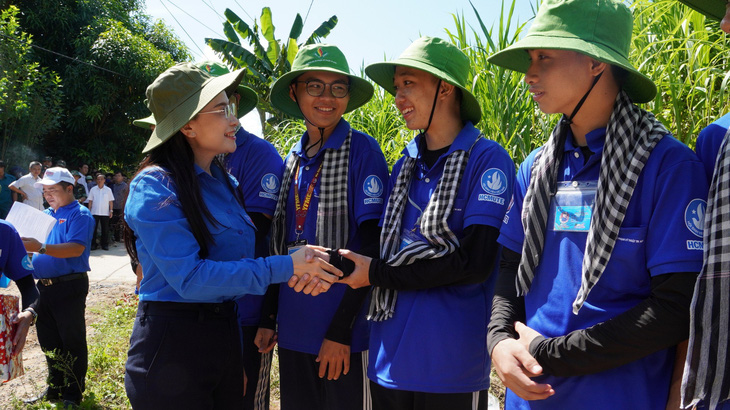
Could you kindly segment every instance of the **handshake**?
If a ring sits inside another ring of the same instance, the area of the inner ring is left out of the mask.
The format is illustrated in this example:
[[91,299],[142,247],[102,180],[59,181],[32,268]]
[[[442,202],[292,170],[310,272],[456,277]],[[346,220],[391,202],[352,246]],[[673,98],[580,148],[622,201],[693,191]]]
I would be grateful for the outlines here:
[[296,291],[315,296],[328,290],[333,283],[338,282],[346,284],[354,288],[370,285],[368,276],[371,258],[346,250],[334,250],[312,245],[306,245],[291,255],[294,269],[294,273],[287,284]]

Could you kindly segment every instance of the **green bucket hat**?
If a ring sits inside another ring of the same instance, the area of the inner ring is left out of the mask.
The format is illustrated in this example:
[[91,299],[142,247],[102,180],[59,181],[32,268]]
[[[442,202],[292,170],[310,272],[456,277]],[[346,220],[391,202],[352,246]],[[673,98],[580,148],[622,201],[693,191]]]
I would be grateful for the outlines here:
[[371,64],[365,68],[366,75],[391,94],[395,96],[395,88],[393,84],[393,78],[396,65],[418,69],[427,72],[444,81],[457,87],[462,90],[461,113],[461,119],[470,121],[475,124],[481,120],[481,109],[477,100],[467,86],[470,63],[468,57],[456,46],[439,38],[429,37],[421,37],[415,41],[394,61]]
[[246,71],[240,70],[217,77],[212,77],[206,72],[201,70],[191,63],[179,63],[159,75],[151,85],[147,87],[146,93],[148,107],[154,116],[156,126],[142,152],[146,153],[162,144],[175,134],[220,93],[224,91],[230,96],[236,89]]
[[[255,108],[258,102],[258,96],[254,90],[246,86],[240,84],[236,90],[241,97],[239,102],[238,117],[242,117]],[[218,77],[229,73],[230,71],[226,66],[221,63],[212,61],[203,61],[196,64],[197,67],[207,72],[214,77]]]
[[532,49],[553,49],[574,51],[591,57],[599,61],[623,68],[629,73],[623,88],[634,102],[641,103],[652,101],[657,91],[655,84],[647,77],[634,68],[628,59],[631,40],[633,20],[631,12],[623,3],[613,0],[545,0],[541,5],[535,18],[526,36],[512,45],[488,58],[490,63],[526,74],[531,62],[526,51]]
[[297,52],[290,71],[276,80],[271,89],[271,102],[273,106],[286,114],[296,118],[303,119],[301,111],[296,102],[290,97],[289,86],[295,79],[306,72],[313,71],[327,71],[342,74],[348,77],[350,82],[350,98],[345,112],[349,112],[363,105],[372,97],[374,90],[372,85],[364,79],[350,74],[349,66],[344,55],[336,46],[328,44],[311,44],[303,47]]
[[683,3],[697,11],[709,17],[713,18],[717,20],[722,20],[725,15],[726,11],[726,0],[679,0]]
[[133,125],[144,129],[149,130],[151,126],[155,126],[156,124],[154,117],[152,114],[147,117],[139,119],[133,120]]

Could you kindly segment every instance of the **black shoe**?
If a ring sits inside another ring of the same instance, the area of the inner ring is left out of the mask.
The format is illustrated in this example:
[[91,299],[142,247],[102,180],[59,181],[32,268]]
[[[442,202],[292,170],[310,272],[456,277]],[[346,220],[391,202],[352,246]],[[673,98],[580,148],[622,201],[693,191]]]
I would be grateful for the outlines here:
[[47,401],[51,402],[60,400],[60,395],[56,392],[51,391],[50,392],[48,388],[37,396],[31,399],[23,400],[24,404],[34,404],[41,401]]
[[98,248],[98,246],[94,245],[92,245],[90,250],[97,250]]

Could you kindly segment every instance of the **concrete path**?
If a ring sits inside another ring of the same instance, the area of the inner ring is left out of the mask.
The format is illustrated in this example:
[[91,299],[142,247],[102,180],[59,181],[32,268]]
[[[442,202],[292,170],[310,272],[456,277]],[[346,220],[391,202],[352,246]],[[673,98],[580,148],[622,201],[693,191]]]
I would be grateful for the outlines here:
[[90,285],[99,284],[109,285],[128,284],[133,288],[136,282],[136,277],[131,268],[129,257],[122,243],[113,243],[108,250],[92,250],[90,253],[90,266],[89,279]]

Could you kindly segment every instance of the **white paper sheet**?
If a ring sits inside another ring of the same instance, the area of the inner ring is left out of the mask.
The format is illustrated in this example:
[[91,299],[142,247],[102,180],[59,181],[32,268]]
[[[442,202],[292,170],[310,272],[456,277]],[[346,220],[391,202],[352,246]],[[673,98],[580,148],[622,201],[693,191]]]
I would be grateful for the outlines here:
[[16,229],[21,237],[28,237],[33,238],[44,244],[53,227],[56,223],[56,219],[35,208],[20,202],[14,202],[12,207],[6,219],[6,221],[12,224]]

